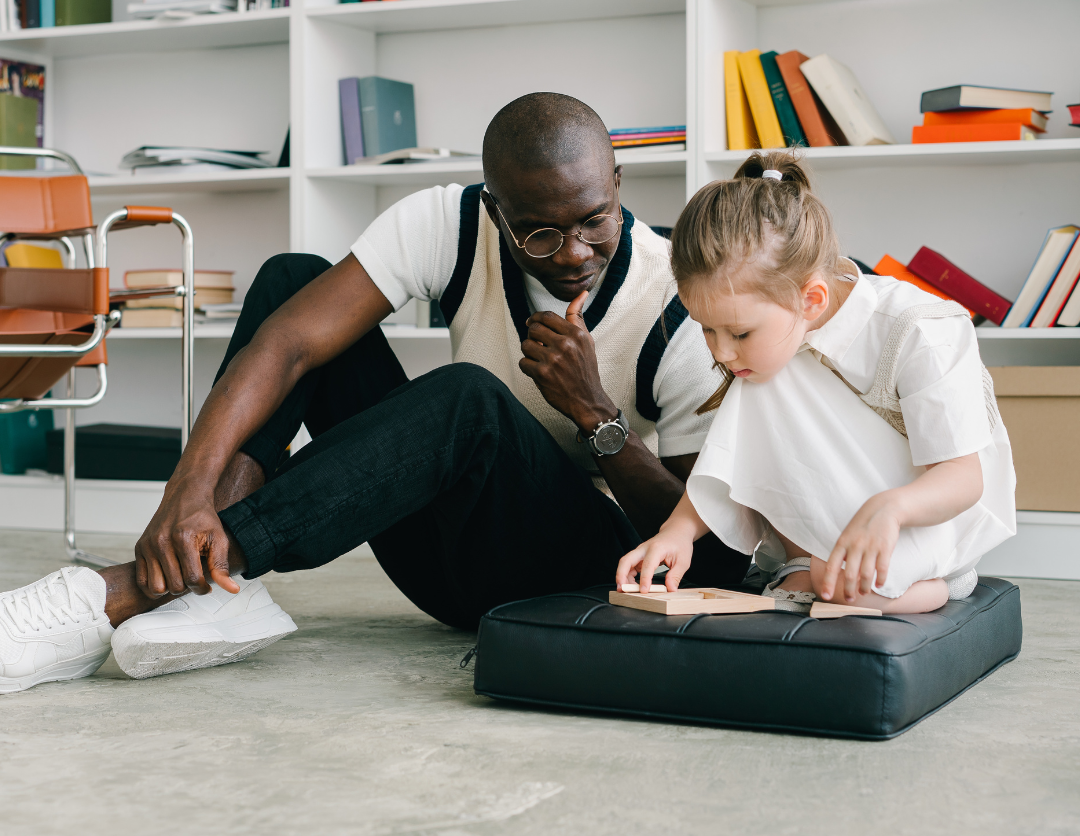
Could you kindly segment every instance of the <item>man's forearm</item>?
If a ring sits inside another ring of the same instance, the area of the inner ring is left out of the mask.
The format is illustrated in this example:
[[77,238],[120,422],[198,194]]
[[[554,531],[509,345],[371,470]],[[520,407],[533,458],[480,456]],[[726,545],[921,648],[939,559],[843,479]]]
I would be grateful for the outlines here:
[[685,483],[674,475],[649,451],[636,433],[631,432],[622,450],[613,455],[594,458],[615,497],[637,531],[644,539],[653,536],[674,510],[685,491]]

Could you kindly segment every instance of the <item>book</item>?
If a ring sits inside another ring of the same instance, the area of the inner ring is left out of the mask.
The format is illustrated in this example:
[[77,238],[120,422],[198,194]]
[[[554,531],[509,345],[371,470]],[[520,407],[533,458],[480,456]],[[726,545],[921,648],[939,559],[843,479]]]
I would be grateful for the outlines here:
[[760,59],[786,145],[790,147],[807,146],[807,141],[800,125],[785,84],[777,64],[777,54],[774,50],[760,54]]
[[356,160],[354,164],[369,165],[402,164],[417,164],[427,162],[481,160],[481,155],[441,148],[426,147],[420,148],[413,147],[400,149],[375,156],[364,157]]
[[210,304],[202,305],[200,309],[207,319],[233,319],[238,318],[242,310],[243,302],[230,302],[221,304]]
[[365,156],[364,149],[361,119],[359,88],[359,78],[352,77],[339,80],[339,96],[341,123],[345,165],[350,165]]
[[40,0],[40,28],[51,28],[56,26],[55,22],[56,0]]
[[120,164],[121,168],[136,169],[149,166],[185,166],[199,164],[212,164],[240,169],[253,168],[271,168],[272,164],[258,157],[266,152],[258,151],[243,151],[188,147],[154,146],[141,146],[122,157]]
[[219,14],[237,11],[237,0],[149,0],[145,2],[128,3],[127,8],[128,14],[137,19],[186,19],[197,14]]
[[[233,302],[233,289],[196,287],[196,293],[194,299],[196,308],[200,309],[207,305],[214,305],[227,304]],[[123,303],[125,310],[151,308],[162,308],[182,310],[183,306],[183,297],[173,296],[175,297],[153,297],[145,299],[128,300]]]
[[122,312],[121,327],[135,328],[140,327],[181,327],[183,323],[183,311],[169,308],[153,308],[131,309],[125,308]]
[[750,107],[742,81],[738,63],[739,51],[724,51],[723,60],[727,145],[728,150],[747,150],[759,147],[759,142]]
[[686,125],[670,125],[672,126],[648,127],[640,127],[616,129],[610,129],[609,134],[614,138],[615,135],[644,133],[649,132],[662,132],[681,133],[685,134],[686,130]]
[[958,85],[922,92],[920,107],[921,112],[936,112],[971,108],[994,109],[1006,109],[1027,108],[1039,111],[1048,112],[1051,108],[1051,92],[1021,90],[970,85]]
[[[183,283],[183,271],[178,269],[156,269],[154,270],[130,270],[124,273],[124,287],[131,289],[136,289],[152,287],[177,286]],[[233,287],[232,283],[233,271],[195,270],[194,283],[197,289],[219,288],[232,291]]]
[[414,98],[413,86],[405,82],[396,81],[376,76],[360,78],[358,84],[361,114],[363,142],[367,157],[377,157],[390,152],[417,146]]
[[[950,296],[908,270],[906,266],[890,256],[886,254],[877,264],[874,268],[876,275],[889,276],[914,285],[920,289],[942,299],[954,301]],[[969,313],[973,318],[977,315],[968,308]]]
[[848,144],[831,115],[808,84],[800,68],[801,64],[809,59],[803,53],[793,50],[777,56],[776,61],[793,106],[808,143],[812,147],[822,147]]
[[1036,139],[1036,133],[1024,125],[1017,123],[1013,124],[940,125],[928,126],[914,126],[912,130],[912,144],[959,142],[1000,141],[1032,140]]
[[630,134],[622,134],[614,135],[610,137],[613,142],[629,142],[637,140],[664,138],[672,139],[674,141],[684,141],[686,136],[686,131],[655,131]]
[[620,140],[616,140],[612,142],[613,147],[618,148],[676,144],[677,143],[685,143],[685,136],[680,136],[676,137],[659,137],[650,139],[634,140],[626,141]]
[[1067,302],[1058,316],[1055,324],[1059,326],[1074,327],[1080,324],[1080,287],[1074,287]]
[[21,0],[21,10],[24,17],[23,29],[40,28],[41,23],[40,18],[40,0]]
[[1080,227],[1069,225],[1049,230],[1026,280],[1002,325],[1007,328],[1022,327],[1029,325],[1047,293],[1062,264],[1080,233]]
[[948,125],[1020,124],[1038,132],[1045,132],[1049,118],[1035,109],[1020,109],[971,110],[936,112],[926,112],[923,117],[923,126]]
[[[0,92],[0,146],[29,147],[37,147],[36,130],[38,111],[38,105],[33,99]],[[32,157],[0,155],[0,170],[11,170],[34,169],[36,165],[36,159]]]
[[685,142],[681,142],[647,145],[632,145],[624,147],[616,147],[615,150],[622,153],[617,157],[617,160],[628,153],[631,156],[643,154],[658,153],[669,153],[687,150]]
[[112,0],[55,0],[55,6],[56,26],[77,25],[112,22]]
[[880,144],[894,144],[894,139],[855,76],[850,69],[827,54],[822,54],[809,59],[801,64],[800,68],[809,84],[818,95],[834,119],[850,145],[861,146]]
[[1073,244],[1043,301],[1032,320],[1030,327],[1050,327],[1056,324],[1066,303],[1074,291],[1080,278],[1080,237]]
[[926,281],[968,309],[998,325],[1002,323],[1009,310],[1011,302],[979,282],[940,254],[924,246],[916,254],[908,265],[908,270]]
[[1071,126],[1080,127],[1080,104],[1073,104],[1066,106],[1070,112]]
[[751,50],[739,54],[738,59],[740,75],[753,117],[761,148],[778,148],[785,147],[784,138],[761,63],[759,50]]
[[11,244],[5,248],[4,253],[8,266],[18,268],[32,268],[61,269],[65,266],[60,252],[54,249],[19,242]]
[[[20,147],[42,147],[44,134],[45,67],[35,64],[4,59],[0,58],[0,94],[7,94],[36,101],[36,112],[33,131],[34,140]],[[0,169],[32,169],[37,166],[34,158],[0,157]],[[18,144],[0,141],[0,144]]]

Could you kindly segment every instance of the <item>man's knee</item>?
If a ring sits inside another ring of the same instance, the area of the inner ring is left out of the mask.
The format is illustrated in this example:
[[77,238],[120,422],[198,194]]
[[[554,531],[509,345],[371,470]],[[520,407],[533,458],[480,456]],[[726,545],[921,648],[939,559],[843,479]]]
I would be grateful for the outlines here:
[[330,262],[318,255],[301,253],[284,253],[270,257],[260,268],[245,299],[256,299],[264,300],[271,305],[271,310],[275,309],[305,286],[332,266]]
[[496,413],[506,406],[524,408],[506,385],[495,374],[482,367],[471,363],[461,362],[447,365],[437,369],[425,376],[430,378],[455,399],[470,406],[471,411]]

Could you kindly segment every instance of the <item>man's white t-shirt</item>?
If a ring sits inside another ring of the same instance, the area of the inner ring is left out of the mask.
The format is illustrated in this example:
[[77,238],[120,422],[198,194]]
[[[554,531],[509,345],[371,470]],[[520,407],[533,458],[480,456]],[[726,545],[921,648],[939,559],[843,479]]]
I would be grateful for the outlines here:
[[[462,186],[456,184],[419,191],[403,199],[378,216],[350,249],[395,310],[399,310],[412,298],[427,301],[440,299],[450,281],[458,256]],[[687,318],[671,336],[655,375],[652,395],[661,413],[656,425],[659,438],[659,456],[666,457],[697,453],[706,439],[712,415],[696,416],[696,409],[716,390],[721,381],[699,325]],[[525,274],[525,290],[531,312],[550,311],[564,317],[569,303],[554,298],[535,277]],[[604,279],[603,273],[590,291],[584,309],[592,303]]]

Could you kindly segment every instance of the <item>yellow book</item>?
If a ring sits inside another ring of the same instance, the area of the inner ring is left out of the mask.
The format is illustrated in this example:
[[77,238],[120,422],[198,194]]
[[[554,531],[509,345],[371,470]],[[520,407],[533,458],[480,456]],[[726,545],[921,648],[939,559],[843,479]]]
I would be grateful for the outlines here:
[[729,150],[747,150],[759,147],[758,138],[748,100],[744,90],[738,65],[739,51],[725,51],[723,58],[727,132],[727,146]]
[[761,53],[758,49],[740,53],[738,60],[740,73],[762,148],[785,148],[785,142],[775,110],[770,90],[759,57]]
[[61,254],[57,250],[23,243],[15,243],[7,247],[4,251],[4,256],[9,266],[19,268],[38,268],[63,269],[64,265]]

